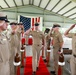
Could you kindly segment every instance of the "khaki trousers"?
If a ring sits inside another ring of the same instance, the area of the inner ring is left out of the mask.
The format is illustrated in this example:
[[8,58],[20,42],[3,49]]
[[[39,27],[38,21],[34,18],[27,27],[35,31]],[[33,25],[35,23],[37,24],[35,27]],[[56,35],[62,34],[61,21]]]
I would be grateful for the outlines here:
[[0,75],[10,75],[10,67],[9,62],[0,62]]
[[11,51],[10,64],[10,70],[11,74],[9,75],[15,75],[15,67],[13,63],[14,62],[14,58],[17,52],[17,48],[13,47],[11,47]]
[[47,59],[47,51],[48,43],[46,42],[44,50],[45,55],[45,59]]
[[58,52],[59,48],[57,47],[56,46],[53,50],[53,54],[54,62],[54,67],[56,74],[57,75],[58,75],[58,66],[59,56]]
[[32,59],[32,65],[33,71],[36,71],[36,67],[40,66],[39,65],[40,56],[41,46],[42,45],[33,45],[32,48],[32,54],[33,52]]
[[72,75],[76,75],[76,57],[72,56],[71,57],[70,62],[71,74]]

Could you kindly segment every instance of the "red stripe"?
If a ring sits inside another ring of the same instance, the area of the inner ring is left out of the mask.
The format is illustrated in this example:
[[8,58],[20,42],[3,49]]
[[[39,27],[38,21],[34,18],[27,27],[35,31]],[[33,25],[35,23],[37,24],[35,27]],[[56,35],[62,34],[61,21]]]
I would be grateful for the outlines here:
[[38,23],[40,23],[40,17],[38,17]]
[[37,22],[37,18],[35,18],[35,22]]
[[34,18],[32,18],[32,30],[34,30]]
[[34,26],[34,18],[32,18],[32,26]]

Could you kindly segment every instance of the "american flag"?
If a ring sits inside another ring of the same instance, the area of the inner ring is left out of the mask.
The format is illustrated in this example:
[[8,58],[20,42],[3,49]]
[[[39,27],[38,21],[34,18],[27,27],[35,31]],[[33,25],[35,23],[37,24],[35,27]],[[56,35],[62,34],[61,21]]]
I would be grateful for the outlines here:
[[40,22],[40,17],[38,17],[30,18],[32,17],[28,18],[30,17],[25,17],[20,15],[19,23],[20,22],[22,22],[24,26],[24,29],[25,31],[29,29],[29,28],[33,28],[31,29],[34,30],[34,26],[35,22]]

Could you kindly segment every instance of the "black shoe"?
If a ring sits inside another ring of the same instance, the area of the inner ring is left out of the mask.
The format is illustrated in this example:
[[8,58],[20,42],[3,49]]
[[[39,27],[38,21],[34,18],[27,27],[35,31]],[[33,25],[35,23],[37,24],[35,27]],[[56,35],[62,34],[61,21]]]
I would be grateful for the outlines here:
[[21,68],[24,68],[23,64],[22,66],[21,64]]
[[46,58],[45,60],[44,58],[44,62],[47,62]]
[[36,71],[37,70],[40,68],[36,67]]
[[50,73],[55,74],[55,71],[50,71]]
[[56,73],[53,74],[56,75]]
[[33,72],[32,75],[36,75],[36,72]]

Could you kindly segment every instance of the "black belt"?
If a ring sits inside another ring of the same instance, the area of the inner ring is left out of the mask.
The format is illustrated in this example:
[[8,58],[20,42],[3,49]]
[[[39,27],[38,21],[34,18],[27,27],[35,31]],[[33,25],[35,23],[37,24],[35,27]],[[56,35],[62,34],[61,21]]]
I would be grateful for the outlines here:
[[76,55],[74,55],[72,56],[76,57]]

